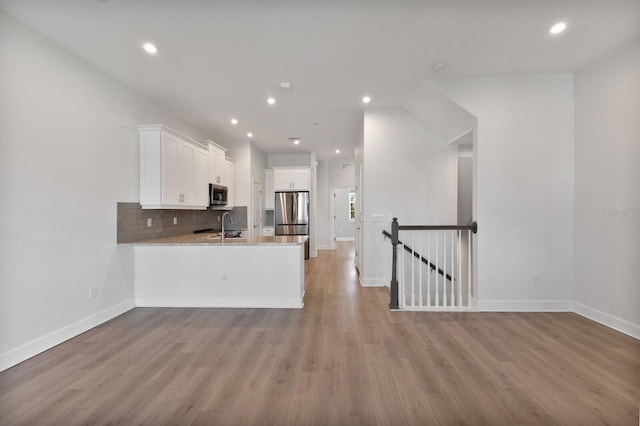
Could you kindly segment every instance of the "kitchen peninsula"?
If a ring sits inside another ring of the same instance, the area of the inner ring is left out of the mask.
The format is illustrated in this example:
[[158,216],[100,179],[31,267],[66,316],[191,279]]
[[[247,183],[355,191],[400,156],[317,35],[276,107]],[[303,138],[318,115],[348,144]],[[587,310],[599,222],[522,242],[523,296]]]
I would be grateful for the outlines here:
[[304,293],[304,242],[307,237],[286,237],[228,238],[223,241],[217,236],[206,234],[191,234],[179,236],[126,243],[133,246],[135,259],[135,304],[140,307],[218,307],[241,308],[302,308]]

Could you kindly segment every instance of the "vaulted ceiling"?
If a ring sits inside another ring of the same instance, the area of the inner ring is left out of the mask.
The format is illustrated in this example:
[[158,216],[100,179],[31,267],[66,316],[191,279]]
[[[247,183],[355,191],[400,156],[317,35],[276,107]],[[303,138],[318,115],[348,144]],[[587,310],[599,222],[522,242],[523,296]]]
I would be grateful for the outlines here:
[[[255,144],[268,153],[316,152],[321,159],[335,156],[335,149],[351,153],[365,108],[403,107],[424,79],[493,74],[571,72],[640,34],[640,0],[299,0],[242,1],[166,0],[0,0],[1,9],[120,81],[175,112],[209,133],[211,138],[227,146],[246,139],[251,130]],[[558,21],[567,22],[567,31],[554,37],[548,29]],[[158,54],[149,56],[140,48],[143,42],[152,42],[158,46]],[[447,66],[439,73],[432,69],[437,62]],[[367,94],[373,99],[366,107],[360,99]],[[290,137],[300,137],[303,143],[292,145]],[[275,105],[267,105],[267,96],[276,98]],[[235,127],[228,122],[233,116],[240,121]],[[282,90],[279,83],[291,83],[289,90]]]

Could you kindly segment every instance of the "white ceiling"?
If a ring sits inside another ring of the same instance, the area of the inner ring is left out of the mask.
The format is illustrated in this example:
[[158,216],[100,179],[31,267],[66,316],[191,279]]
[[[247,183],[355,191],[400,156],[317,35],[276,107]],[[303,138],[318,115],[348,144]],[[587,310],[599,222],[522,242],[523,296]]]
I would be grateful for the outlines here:
[[[425,78],[475,75],[574,71],[640,33],[640,0],[333,0],[206,1],[202,0],[0,0],[2,9],[119,80],[179,114],[209,133],[211,138],[230,147],[235,141],[246,140],[246,131],[253,131],[255,143],[267,153],[296,153],[314,150],[320,159],[333,157],[336,147],[351,156],[364,109],[361,99],[364,93],[372,96],[371,108],[402,107]],[[553,37],[547,32],[551,25],[561,19],[569,23],[566,33]],[[154,57],[144,54],[140,47],[145,40],[156,43],[160,52]],[[447,70],[437,74],[431,70],[436,62],[447,62]],[[279,82],[291,82],[293,89],[285,94],[279,88]],[[293,146],[287,138],[294,136],[304,139],[300,146]],[[277,104],[269,107],[265,100],[268,95],[276,96]],[[228,121],[236,116],[241,122],[233,128]]]

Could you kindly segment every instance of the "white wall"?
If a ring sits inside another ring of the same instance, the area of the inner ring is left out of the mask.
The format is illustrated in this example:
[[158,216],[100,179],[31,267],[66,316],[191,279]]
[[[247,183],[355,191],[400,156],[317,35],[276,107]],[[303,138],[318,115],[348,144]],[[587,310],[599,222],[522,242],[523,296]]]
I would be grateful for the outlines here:
[[576,145],[574,239],[575,260],[574,265],[574,298],[577,312],[619,329],[640,339],[640,263],[638,259],[640,250],[640,37],[580,70],[575,78],[576,112]]
[[[382,230],[390,230],[391,217],[398,217],[400,224],[412,225],[439,224],[456,224],[457,180],[457,147],[446,144],[411,114],[401,109],[371,109],[364,112],[364,145],[363,160],[356,156],[356,163],[364,162],[362,252],[361,279],[364,286],[388,285],[390,278],[391,245],[381,235]],[[385,223],[373,222],[372,215],[385,215]]]
[[355,185],[355,174],[354,157],[341,157],[328,160],[329,176],[329,181],[328,183],[329,187],[351,187]]
[[251,178],[260,182],[261,182],[264,191],[265,175],[264,171],[267,166],[267,157],[265,153],[259,148],[255,144],[251,143],[250,145],[251,153]]
[[318,217],[317,224],[318,228],[317,237],[317,249],[323,250],[327,250],[331,248],[331,240],[330,225],[331,227],[329,200],[330,195],[329,186],[329,160],[318,160],[317,177],[317,209]]
[[[195,138],[206,139],[206,136],[165,110],[156,106],[81,60],[0,12],[0,198],[2,202],[0,219],[0,371],[133,307],[133,269],[131,251],[116,246],[116,202],[138,202],[138,157],[137,124],[162,123]],[[89,300],[89,287],[97,287],[97,297]]]
[[304,154],[269,154],[267,157],[267,167],[271,168],[274,167],[281,167],[302,166],[309,167],[311,161],[309,152]]
[[[477,218],[479,229],[477,236],[478,308],[484,310],[569,310],[570,306],[573,255],[574,107],[573,74],[546,74],[538,75],[498,76],[433,80],[431,82],[478,119],[477,146]],[[533,275],[539,276],[539,285],[533,286]]]

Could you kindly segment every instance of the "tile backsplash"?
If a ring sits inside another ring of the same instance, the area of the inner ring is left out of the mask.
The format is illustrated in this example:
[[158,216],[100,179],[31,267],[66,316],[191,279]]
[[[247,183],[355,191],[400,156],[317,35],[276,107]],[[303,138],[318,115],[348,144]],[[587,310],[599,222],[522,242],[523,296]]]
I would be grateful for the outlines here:
[[[143,210],[138,203],[117,203],[117,243],[123,243],[188,234],[198,229],[211,228],[215,230],[221,230],[221,224],[220,220],[224,211],[210,210]],[[226,223],[225,229],[234,230],[247,229],[247,206],[236,206],[231,212],[233,224]],[[146,226],[149,218],[151,218],[151,227]],[[177,225],[173,224],[176,217]]]

